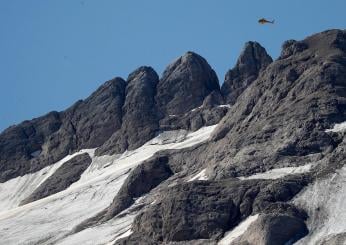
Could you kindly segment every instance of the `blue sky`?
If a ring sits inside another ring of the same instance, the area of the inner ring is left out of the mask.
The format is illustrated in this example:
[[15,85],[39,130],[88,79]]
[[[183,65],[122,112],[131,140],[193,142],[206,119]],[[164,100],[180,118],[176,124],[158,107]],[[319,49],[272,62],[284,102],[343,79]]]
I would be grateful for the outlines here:
[[[150,65],[160,74],[172,60],[190,50],[196,52],[205,57],[218,74],[221,83],[227,70],[233,66],[245,42],[251,40],[260,42],[275,59],[279,55],[282,42],[288,39],[301,39],[308,35],[328,29],[346,27],[346,0],[292,0],[288,1],[272,0],[263,1],[245,0],[240,1],[226,0],[177,0],[171,1],[155,0],[32,0],[0,0],[0,131],[13,124],[42,115],[52,110],[63,110],[79,99],[85,98],[105,81],[117,76],[126,78],[129,73],[141,65]],[[257,20],[262,17],[275,20],[276,24],[263,26],[257,24]]]

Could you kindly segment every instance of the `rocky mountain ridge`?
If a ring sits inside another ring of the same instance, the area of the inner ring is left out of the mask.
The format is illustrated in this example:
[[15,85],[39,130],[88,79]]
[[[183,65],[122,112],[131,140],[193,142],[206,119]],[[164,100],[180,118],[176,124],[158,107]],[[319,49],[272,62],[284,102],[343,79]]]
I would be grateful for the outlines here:
[[[144,66],[137,69],[125,80],[118,78],[108,81],[89,97],[62,112],[54,112],[9,128],[0,134],[0,188],[27,176],[32,176],[50,167],[54,168],[59,160],[61,165],[20,200],[20,211],[45,202],[56,196],[77,192],[75,199],[81,195],[79,189],[105,177],[108,181],[95,185],[95,195],[121,179],[109,202],[74,224],[62,237],[56,233],[34,241],[45,244],[79,244],[82,234],[108,226],[109,233],[118,226],[113,224],[126,217],[131,217],[130,228],[123,232],[115,231],[110,241],[115,244],[345,244],[346,223],[341,219],[335,218],[326,204],[308,199],[312,189],[319,193],[326,187],[319,184],[331,179],[330,188],[346,188],[342,178],[345,169],[346,93],[346,30],[327,30],[300,41],[290,40],[284,43],[280,57],[274,61],[260,44],[251,41],[246,44],[234,68],[229,70],[221,87],[213,70],[204,58],[192,52],[188,52],[168,66],[160,78],[152,68]],[[327,199],[334,198],[340,205],[335,213],[346,211],[342,204],[345,195],[339,191],[334,193],[325,193]],[[78,155],[65,162],[63,158],[80,150],[93,148],[88,154]],[[11,230],[2,219],[0,214],[0,228]],[[145,154],[144,158],[136,158],[136,154]]]

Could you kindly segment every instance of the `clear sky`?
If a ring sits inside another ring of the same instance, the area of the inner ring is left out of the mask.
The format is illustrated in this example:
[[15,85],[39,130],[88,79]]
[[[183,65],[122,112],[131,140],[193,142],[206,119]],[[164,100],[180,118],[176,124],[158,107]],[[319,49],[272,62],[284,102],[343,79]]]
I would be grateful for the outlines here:
[[[79,99],[83,99],[104,82],[116,76],[126,78],[129,73],[141,65],[150,65],[160,74],[172,60],[190,50],[196,52],[205,57],[218,74],[221,84],[227,70],[233,66],[245,42],[251,40],[260,42],[275,59],[279,55],[282,42],[288,39],[301,39],[308,35],[328,29],[346,27],[346,0],[213,0],[74,0],[0,0],[0,131],[13,124],[42,115],[52,110],[63,110]],[[256,21],[262,17],[275,20],[275,25],[260,26]]]

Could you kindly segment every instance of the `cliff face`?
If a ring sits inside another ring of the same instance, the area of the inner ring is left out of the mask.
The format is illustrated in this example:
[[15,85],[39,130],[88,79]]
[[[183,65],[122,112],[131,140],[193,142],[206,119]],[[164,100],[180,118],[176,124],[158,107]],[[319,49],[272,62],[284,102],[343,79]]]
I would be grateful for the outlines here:
[[45,167],[58,161],[67,155],[81,149],[92,148],[98,147],[102,144],[117,130],[121,127],[122,117],[122,108],[125,98],[125,88],[126,84],[124,80],[120,78],[116,78],[107,82],[85,100],[81,100],[76,103],[65,111],[61,112],[51,112],[46,115],[11,127],[2,132],[0,136],[0,183],[13,178],[37,171]]
[[272,58],[268,55],[266,51],[259,43],[255,42],[247,42],[237,61],[235,67],[230,70],[226,73],[225,80],[222,86],[221,91],[227,102],[231,104],[235,103],[238,97],[258,76],[261,70],[263,70],[272,62]]
[[[328,30],[300,41],[291,40],[284,42],[280,57],[274,62],[262,46],[255,42],[247,42],[235,66],[227,72],[224,83],[220,89],[216,75],[205,59],[194,53],[188,52],[168,66],[160,78],[151,67],[141,67],[130,74],[126,82],[121,77],[107,82],[88,98],[61,112],[54,112],[9,128],[0,134],[0,186],[2,190],[12,188],[12,192],[0,194],[0,205],[6,212],[0,215],[0,234],[8,245],[19,241],[46,242],[52,244],[92,241],[96,243],[137,244],[293,244],[345,244],[346,223],[343,215],[346,211],[343,205],[346,187],[344,179],[346,158],[346,30]],[[48,231],[46,236],[41,232],[25,232],[25,228],[40,222],[40,230]],[[57,212],[61,206],[65,207],[63,212]],[[23,205],[19,209],[11,210],[19,205]]]

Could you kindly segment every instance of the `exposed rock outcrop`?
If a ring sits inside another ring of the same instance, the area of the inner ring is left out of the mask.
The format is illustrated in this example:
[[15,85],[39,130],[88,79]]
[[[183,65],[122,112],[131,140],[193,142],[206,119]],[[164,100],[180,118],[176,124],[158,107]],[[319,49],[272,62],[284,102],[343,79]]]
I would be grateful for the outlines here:
[[[227,195],[218,182],[202,182],[188,183],[172,187],[164,191],[165,196],[161,202],[148,208],[136,217],[133,227],[134,233],[118,243],[146,236],[153,244],[165,241],[180,241],[196,239],[219,239],[225,231],[231,228],[250,214],[259,213],[266,214],[258,221],[263,229],[257,234],[266,234],[259,238],[262,244],[284,244],[289,241],[294,241],[308,233],[304,220],[307,216],[296,207],[284,204],[316,177],[309,177],[305,180],[287,179],[251,182],[249,189],[244,187],[250,182],[238,181],[231,183],[225,179],[242,175],[249,175],[275,168],[289,166],[297,166],[315,162],[339,148],[340,139],[324,131],[335,123],[346,121],[346,67],[344,47],[345,31],[331,30],[307,38],[298,44],[306,48],[297,48],[284,58],[282,57],[260,72],[257,78],[243,92],[220,123],[213,136],[212,142],[174,154],[171,168],[175,171],[183,171],[196,164],[207,167],[207,172],[210,180],[219,180],[227,186]],[[287,227],[288,232],[284,234],[274,228],[273,224]],[[336,154],[329,162],[340,162]],[[227,219],[222,219],[225,209],[228,213]],[[220,221],[215,227],[213,218]],[[255,238],[258,231],[250,231]],[[245,189],[247,194],[238,192]],[[216,192],[219,198],[213,199]],[[220,201],[223,208],[217,206]],[[213,202],[216,206],[208,206]],[[213,194],[208,194],[209,189]],[[230,199],[224,199],[225,195]]]
[[108,209],[106,214],[104,218],[108,220],[112,218],[130,206],[134,202],[136,198],[141,197],[142,195],[147,193],[163,181],[170,177],[173,173],[168,164],[168,158],[165,156],[161,157],[154,157],[140,165],[133,170],[118,193],[113,202]]
[[[307,179],[303,177],[296,177],[283,180],[265,181],[261,180],[241,181],[235,179],[231,179],[220,181],[200,181],[181,184],[175,186],[164,190],[165,194],[158,203],[149,207],[142,213],[137,216],[135,220],[132,228],[134,232],[128,239],[135,239],[132,237],[145,237],[155,243],[177,241],[185,241],[199,239],[207,239],[218,240],[224,232],[230,229],[236,225],[242,220],[253,213],[264,212],[268,213],[268,205],[288,201],[308,183]],[[304,220],[297,215],[294,219],[299,220],[301,224],[305,227]],[[276,210],[273,205],[273,210]]]
[[217,75],[204,58],[192,52],[187,52],[187,53],[168,66],[164,72],[157,87],[157,94],[156,99],[161,117],[172,115],[178,115],[186,113],[191,110],[202,105],[205,98],[213,91],[220,91]]
[[255,42],[247,42],[241,54],[240,55],[234,68],[228,71],[225,77],[225,80],[221,88],[221,91],[227,103],[234,104],[239,96],[258,76],[261,70],[265,69],[272,61],[272,58],[268,55],[266,51],[259,43]]
[[257,220],[253,222],[243,235],[231,243],[231,245],[281,245],[292,244],[308,233],[307,228],[303,220],[287,215],[278,214],[280,215],[261,215]]
[[126,95],[125,103],[123,107],[123,115],[121,129],[114,133],[108,141],[101,147],[97,150],[96,154],[100,155],[103,154],[108,154],[121,153],[127,150],[132,150],[137,148],[155,136],[159,129],[158,116],[158,112],[155,103],[156,87],[159,80],[157,73],[150,67],[140,67],[132,73],[129,76],[127,80]]
[[55,171],[53,175],[48,178],[28,197],[24,199],[20,204],[23,205],[43,198],[59,192],[64,190],[70,186],[73,183],[79,180],[84,171],[86,170],[92,161],[88,153],[83,153],[85,154],[78,155],[66,162],[59,168]]
[[134,203],[136,199],[149,192],[158,185],[165,180],[170,177],[173,173],[168,164],[168,156],[155,156],[135,168],[127,178],[125,182],[113,200],[110,206],[95,216],[83,222],[75,227],[74,232],[78,232],[91,226],[93,226],[99,223],[107,221],[119,214],[123,211],[128,208]]
[[[333,150],[338,143],[338,139],[334,139],[324,131],[335,123],[346,121],[346,79],[345,52],[334,43],[342,43],[339,39],[345,31],[332,30],[308,38],[302,41],[308,48],[301,52],[284,59],[280,59],[274,62],[262,72],[259,76],[243,93],[220,123],[213,137],[214,146],[210,145],[208,153],[210,161],[214,161],[214,167],[221,169],[216,171],[220,177],[226,173],[232,175],[236,173],[244,175],[274,167],[285,166],[289,161],[291,166],[318,160],[323,155]],[[217,165],[213,159],[218,159]],[[204,156],[201,158],[208,159],[208,157]]]
[[107,82],[86,99],[78,101],[73,106],[62,112],[52,112],[42,117],[37,118],[30,121],[25,121],[18,125],[10,127],[0,134],[0,182],[29,173],[35,172],[46,166],[58,161],[67,155],[81,149],[90,148],[94,148],[103,144],[110,136],[114,132],[121,127],[122,114],[121,109],[123,105],[125,97],[125,81],[120,78],[116,78]]

